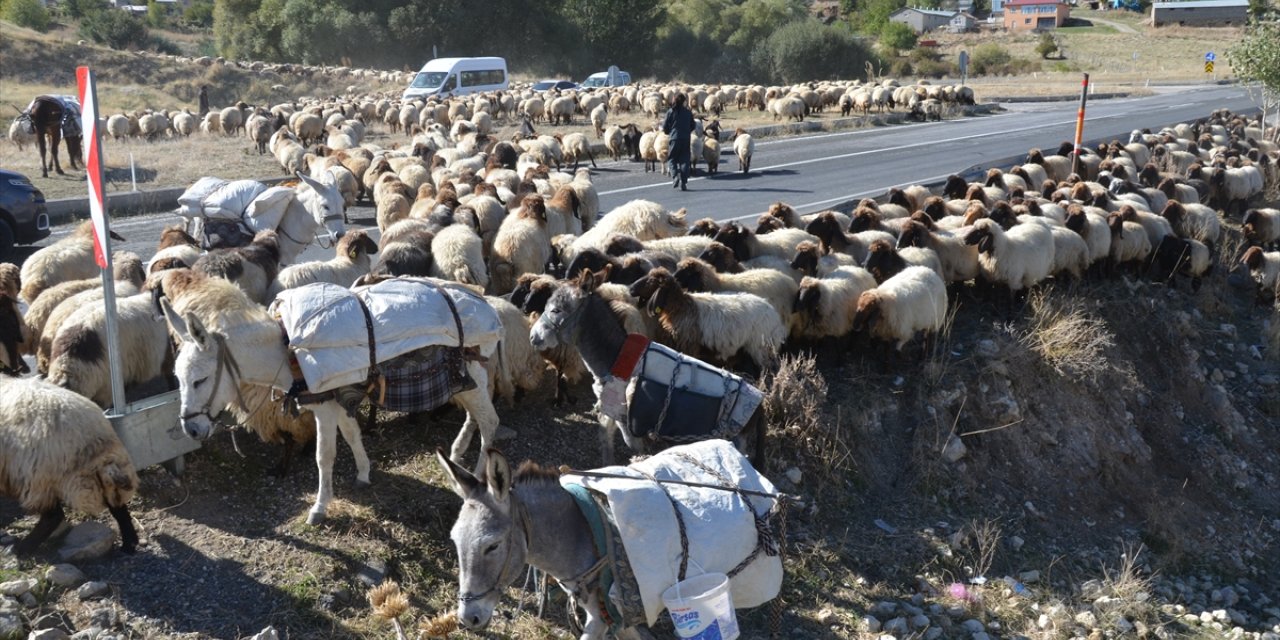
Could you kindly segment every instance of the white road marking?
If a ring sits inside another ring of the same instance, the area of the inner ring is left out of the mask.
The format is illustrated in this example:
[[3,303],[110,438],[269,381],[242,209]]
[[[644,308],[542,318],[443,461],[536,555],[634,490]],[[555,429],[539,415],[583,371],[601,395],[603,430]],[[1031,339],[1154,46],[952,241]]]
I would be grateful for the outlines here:
[[[1075,119],[1039,124],[1020,128],[986,132],[930,141],[846,153],[796,161],[763,167],[755,170],[762,172],[778,169],[894,151],[898,151],[929,146],[935,146],[948,143],[1008,134],[1066,125],[1075,124]],[[665,186],[670,187],[671,182],[665,182],[623,188],[599,192],[600,196],[657,188]],[[1118,118],[1124,114],[1113,114],[1111,115],[1102,115],[1091,118],[1086,117],[1086,122]],[[690,182],[709,179],[707,176],[697,178],[690,178]]]

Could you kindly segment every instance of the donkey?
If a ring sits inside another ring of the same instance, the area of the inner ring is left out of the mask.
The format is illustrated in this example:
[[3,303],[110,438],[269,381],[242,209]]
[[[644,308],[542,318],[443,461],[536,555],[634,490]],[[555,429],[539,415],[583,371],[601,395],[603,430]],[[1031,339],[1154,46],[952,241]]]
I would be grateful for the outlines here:
[[[593,390],[600,401],[613,366],[627,339],[627,332],[607,301],[595,290],[609,280],[611,267],[599,272],[582,271],[577,280],[561,286],[548,300],[544,311],[530,331],[531,344],[538,350],[550,349],[562,344],[571,344],[577,347],[588,370],[593,375]],[[740,450],[745,449],[747,434],[753,434],[750,456],[757,469],[764,469],[765,438],[767,429],[762,406],[755,411],[735,443]],[[606,464],[613,459],[613,434],[618,428],[617,422],[601,413],[600,421],[604,429],[602,441]],[[634,438],[628,429],[620,429],[625,443],[635,452],[645,453],[647,441]]]
[[[26,110],[21,110],[18,118],[19,126],[23,126],[36,134],[37,144],[41,159],[42,177],[48,178],[48,168],[53,167],[58,175],[65,175],[58,159],[58,149],[62,138],[66,139],[71,170],[78,169],[78,160],[82,153],[82,135],[79,114],[61,99],[53,96],[41,95],[36,98]],[[51,157],[46,161],[46,136],[51,150]]]
[[[242,382],[288,391],[294,383],[287,346],[281,338],[281,327],[275,318],[230,282],[185,270],[171,270],[162,276],[160,305],[173,334],[180,340],[173,371],[179,382],[181,424],[185,433],[197,441],[209,438],[215,427],[214,415],[233,402],[245,403],[237,390]],[[316,458],[319,469],[319,489],[307,521],[312,524],[322,522],[333,495],[333,468],[339,431],[352,450],[357,470],[357,487],[370,484],[370,464],[356,419],[335,398],[307,405],[316,418]],[[499,420],[488,393],[488,374],[482,362],[468,361],[467,370],[477,388],[456,394],[453,399],[467,411],[467,418],[452,447],[451,456],[458,461],[465,454],[476,431],[480,432],[482,449],[492,444]],[[484,342],[465,345],[478,348],[481,358],[493,357],[497,342]],[[341,399],[361,392],[354,388],[339,388]],[[245,407],[252,412],[258,407]]]
[[[587,618],[579,640],[598,640],[604,638],[608,625],[600,612],[603,604],[596,572],[599,558],[589,525],[570,493],[557,482],[558,474],[526,462],[513,477],[507,458],[494,448],[486,450],[484,472],[478,478],[437,450],[437,457],[456,494],[465,501],[451,532],[459,560],[458,620],[463,627],[476,631],[487,626],[505,588],[519,577],[526,563],[553,576],[565,590],[576,594]],[[620,632],[618,638],[652,639],[647,630],[635,627]]]

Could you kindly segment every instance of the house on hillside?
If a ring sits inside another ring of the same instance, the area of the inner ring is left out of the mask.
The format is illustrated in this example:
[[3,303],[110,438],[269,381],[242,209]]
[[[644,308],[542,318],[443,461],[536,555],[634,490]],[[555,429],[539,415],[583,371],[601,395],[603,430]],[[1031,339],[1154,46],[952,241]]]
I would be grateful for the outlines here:
[[975,29],[978,22],[977,18],[971,14],[966,12],[958,12],[951,20],[948,25],[948,31],[954,33],[961,33],[970,31]]
[[909,25],[918,35],[942,27],[947,26],[956,15],[957,11],[928,9],[915,7],[904,7],[890,14],[889,18],[890,22],[899,22]]
[[1069,17],[1070,7],[1065,1],[1055,0],[1005,0],[1003,4],[1004,15],[1003,22],[1005,29],[1012,32],[1021,31],[1036,31],[1052,29],[1062,26]]
[[991,5],[990,3],[991,10],[990,12],[991,16],[998,16],[1003,14],[1004,8],[1004,0],[991,0]]
[[1198,26],[1242,25],[1247,22],[1248,12],[1248,0],[1184,0],[1178,1],[1154,2],[1151,7],[1152,24],[1157,27],[1169,25]]

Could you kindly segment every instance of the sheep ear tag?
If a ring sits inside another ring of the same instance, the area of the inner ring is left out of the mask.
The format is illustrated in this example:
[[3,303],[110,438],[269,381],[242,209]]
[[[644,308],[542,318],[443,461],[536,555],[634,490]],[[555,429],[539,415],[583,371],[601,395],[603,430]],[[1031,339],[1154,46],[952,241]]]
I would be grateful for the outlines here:
[[356,259],[358,255],[358,251],[356,247],[352,246],[348,251],[348,258],[352,260]]

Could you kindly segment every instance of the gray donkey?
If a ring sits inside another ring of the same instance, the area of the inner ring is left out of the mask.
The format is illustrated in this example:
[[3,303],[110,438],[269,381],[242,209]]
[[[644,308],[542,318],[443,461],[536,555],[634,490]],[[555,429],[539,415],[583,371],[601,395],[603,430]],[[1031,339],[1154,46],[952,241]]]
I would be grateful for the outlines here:
[[[465,502],[451,531],[459,559],[458,620],[463,627],[476,631],[487,626],[504,590],[521,576],[526,563],[554,577],[570,594],[575,594],[587,617],[580,640],[601,640],[609,627],[601,613],[602,597],[598,575],[600,564],[588,523],[571,495],[558,483],[558,473],[527,462],[513,476],[506,456],[493,448],[487,450],[483,476],[477,477],[448,458],[440,449],[436,455],[455,491]],[[646,628],[632,627],[617,635],[632,640],[653,640],[652,634]]]

